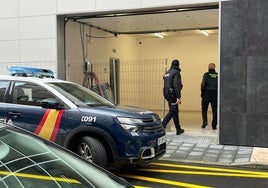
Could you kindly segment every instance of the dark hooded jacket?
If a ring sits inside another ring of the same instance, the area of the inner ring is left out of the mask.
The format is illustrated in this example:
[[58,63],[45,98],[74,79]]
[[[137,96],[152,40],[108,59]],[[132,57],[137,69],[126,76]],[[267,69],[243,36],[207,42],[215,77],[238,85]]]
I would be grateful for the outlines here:
[[164,86],[163,90],[164,96],[167,100],[171,99],[175,99],[176,101],[177,97],[179,100],[181,97],[181,91],[182,87],[181,76],[180,74],[181,70],[179,67],[179,63],[178,59],[177,61],[174,60],[169,70],[165,73],[163,77],[164,81]]

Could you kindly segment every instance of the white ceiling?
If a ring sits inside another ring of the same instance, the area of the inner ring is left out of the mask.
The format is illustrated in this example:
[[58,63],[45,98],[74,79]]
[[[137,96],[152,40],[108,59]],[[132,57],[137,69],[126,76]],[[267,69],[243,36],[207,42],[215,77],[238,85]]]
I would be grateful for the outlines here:
[[152,37],[154,32],[161,33],[167,37],[177,35],[198,35],[202,34],[198,29],[203,29],[212,34],[218,34],[219,18],[219,11],[217,7],[216,8],[195,10],[177,9],[172,9],[164,11],[158,12],[151,12],[143,14],[110,14],[102,16],[95,18],[89,18],[83,17],[76,20],[82,23],[98,29],[107,31],[118,35],[123,34],[135,34],[137,38]]

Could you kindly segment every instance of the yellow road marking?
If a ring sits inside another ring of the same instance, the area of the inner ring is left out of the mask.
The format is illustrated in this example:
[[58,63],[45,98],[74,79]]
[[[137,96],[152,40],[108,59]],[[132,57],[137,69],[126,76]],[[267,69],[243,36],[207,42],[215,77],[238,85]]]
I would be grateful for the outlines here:
[[62,177],[54,177],[39,175],[29,174],[21,173],[17,173],[5,171],[0,171],[0,175],[11,176],[21,177],[25,178],[29,178],[43,180],[55,181],[54,180],[61,182],[73,183],[77,184],[81,184],[80,182],[74,179]]
[[[162,173],[179,174],[195,175],[216,176],[229,177],[250,178],[258,178],[267,179],[268,177],[268,172],[258,172],[250,170],[244,170],[230,169],[224,168],[208,167],[198,166],[182,165],[178,164],[160,163],[149,163],[152,165],[165,167],[174,168],[173,170],[167,169],[158,169],[148,168],[140,169],[136,169],[137,171],[150,172]],[[120,176],[125,176],[123,177],[141,180],[155,183],[159,183],[177,186],[196,188],[207,187],[205,186],[179,182],[169,180],[146,177],[135,175],[120,174]],[[180,170],[182,169],[192,169],[190,170]]]
[[266,172],[259,172],[247,170],[238,170],[232,169],[220,168],[210,167],[194,166],[182,165],[176,164],[160,163],[149,163],[156,166],[159,166],[171,167],[180,168],[195,169],[202,170],[213,171],[224,172],[244,174],[251,174],[257,175],[268,176],[268,173]]
[[128,178],[138,179],[140,180],[147,181],[156,183],[167,184],[165,185],[179,186],[187,188],[209,188],[211,187],[194,184],[190,184],[188,183],[178,182],[169,180],[154,178],[140,176],[134,175],[127,175],[123,174],[125,175],[120,175]]
[[225,173],[213,172],[195,171],[190,171],[174,170],[156,169],[138,169],[138,171],[150,172],[165,173],[180,174],[197,175],[215,176],[233,177],[239,177],[256,178],[268,178],[268,174],[265,175],[255,174],[233,173]]

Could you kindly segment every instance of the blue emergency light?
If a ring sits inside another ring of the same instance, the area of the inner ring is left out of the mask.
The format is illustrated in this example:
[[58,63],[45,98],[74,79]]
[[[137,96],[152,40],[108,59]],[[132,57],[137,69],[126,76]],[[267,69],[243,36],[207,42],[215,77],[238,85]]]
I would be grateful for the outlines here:
[[31,67],[14,66],[10,66],[9,68],[8,66],[8,70],[10,74],[10,75],[15,76],[29,77],[50,78],[54,78],[54,72],[48,69],[37,68]]

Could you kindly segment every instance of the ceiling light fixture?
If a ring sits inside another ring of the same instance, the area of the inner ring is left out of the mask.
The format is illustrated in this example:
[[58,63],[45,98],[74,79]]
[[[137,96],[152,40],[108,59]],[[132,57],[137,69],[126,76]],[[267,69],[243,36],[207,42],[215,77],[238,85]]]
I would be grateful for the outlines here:
[[200,32],[206,36],[209,36],[209,33],[205,30],[200,30]]
[[162,34],[158,33],[154,33],[154,35],[160,38],[164,38],[164,36]]

